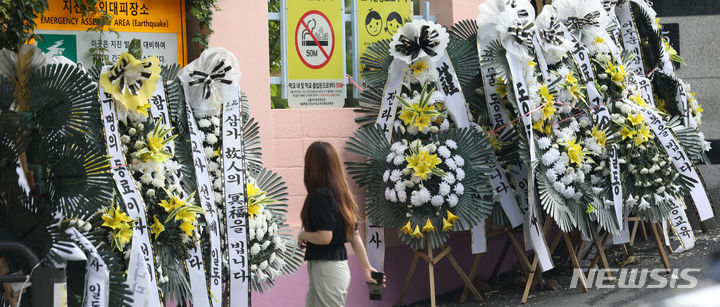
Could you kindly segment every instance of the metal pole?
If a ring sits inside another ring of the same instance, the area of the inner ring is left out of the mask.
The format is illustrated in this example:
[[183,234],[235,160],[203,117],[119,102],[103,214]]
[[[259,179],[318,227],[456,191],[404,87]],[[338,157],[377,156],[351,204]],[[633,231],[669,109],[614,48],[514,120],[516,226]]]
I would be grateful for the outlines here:
[[283,99],[287,99],[288,95],[288,71],[287,36],[287,13],[286,0],[280,0],[280,21],[281,43],[281,94]]
[[425,1],[424,4],[424,9],[423,16],[424,20],[429,21],[430,19],[430,3],[429,1]]
[[[353,59],[352,63],[353,71],[353,78],[356,82],[360,82],[359,59],[361,55],[359,53],[359,38],[358,7],[357,0],[352,0],[352,9],[351,13],[352,19],[352,28],[353,32],[352,35],[353,39],[352,48]],[[353,86],[353,97],[358,99],[359,93],[359,89],[355,86]]]
[[347,97],[347,90],[346,85],[350,83],[346,70],[347,70],[345,61],[346,49],[346,37],[345,14],[345,7],[344,2],[341,6],[341,40],[342,44],[341,46],[342,54],[341,58],[343,71],[342,73],[343,83],[343,98],[346,99]]

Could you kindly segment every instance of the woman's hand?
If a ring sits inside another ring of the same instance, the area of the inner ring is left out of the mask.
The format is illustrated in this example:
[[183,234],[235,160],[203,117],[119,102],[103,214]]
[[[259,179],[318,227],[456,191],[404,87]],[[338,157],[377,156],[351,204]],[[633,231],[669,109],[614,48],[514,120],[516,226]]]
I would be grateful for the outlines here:
[[[373,278],[372,277],[372,272],[376,272],[378,271],[371,266],[365,269],[364,270],[366,281],[370,284],[377,284],[377,281]],[[386,284],[387,278],[384,274],[382,284],[383,288],[386,288]]]
[[307,246],[307,241],[303,239],[303,235],[304,231],[301,231],[298,235],[297,240],[298,248],[303,249],[305,249]]

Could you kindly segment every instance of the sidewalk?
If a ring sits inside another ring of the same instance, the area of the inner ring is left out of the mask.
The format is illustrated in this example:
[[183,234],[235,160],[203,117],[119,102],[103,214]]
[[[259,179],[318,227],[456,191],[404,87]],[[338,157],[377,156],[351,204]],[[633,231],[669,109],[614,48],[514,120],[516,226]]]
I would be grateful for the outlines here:
[[[465,304],[458,304],[462,288],[438,296],[437,306],[449,307],[454,306],[470,307],[477,306],[623,306],[655,303],[669,297],[682,293],[687,293],[694,289],[662,288],[649,288],[645,287],[636,289],[598,288],[589,289],[587,293],[582,293],[581,288],[569,289],[572,272],[567,257],[555,258],[556,268],[543,274],[546,284],[555,282],[558,290],[550,290],[548,286],[543,290],[534,289],[530,294],[526,305],[520,304],[524,284],[520,273],[510,272],[501,275],[489,283],[480,279],[474,282],[483,296],[484,302],[479,302],[470,294]],[[713,281],[707,280],[705,276],[712,255],[720,252],[720,228],[713,228],[704,234],[697,231],[695,235],[697,240],[695,248],[685,253],[676,253],[668,255],[672,269],[699,268],[701,272],[690,274],[698,279],[698,285],[694,290],[713,285]],[[640,234],[631,252],[635,255],[636,262],[625,266],[631,269],[650,269],[663,267],[651,236],[646,242]],[[611,268],[621,268],[622,255],[619,247],[609,246],[606,251]],[[405,306],[430,306],[430,299]],[[654,281],[648,276],[648,283]],[[714,304],[720,304],[719,298]],[[613,273],[616,278],[619,274]]]

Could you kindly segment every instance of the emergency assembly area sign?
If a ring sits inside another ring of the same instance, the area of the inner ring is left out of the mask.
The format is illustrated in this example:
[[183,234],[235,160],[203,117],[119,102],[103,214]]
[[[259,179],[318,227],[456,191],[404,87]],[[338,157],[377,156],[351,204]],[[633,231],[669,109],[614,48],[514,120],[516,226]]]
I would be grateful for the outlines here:
[[408,22],[412,21],[413,15],[413,2],[410,0],[358,0],[358,35],[359,55],[362,56],[370,45],[378,41],[385,39],[391,39],[398,29]]
[[[93,16],[83,17],[74,0],[48,0],[48,9],[36,21],[37,25],[36,32],[43,38],[35,43],[48,56],[63,56],[87,66],[92,65],[91,49],[99,48],[104,49],[109,61],[115,63],[121,53],[126,52],[132,39],[140,39],[144,57],[157,56],[161,63],[167,65],[176,63],[184,66],[187,61],[187,55],[185,17],[185,0],[100,0],[96,7],[106,12],[113,17],[111,24],[101,35],[97,32],[87,30],[95,26]],[[109,29],[115,30],[119,34],[111,33]]]
[[345,86],[343,73],[344,57],[342,38],[342,22],[343,0],[294,0],[287,3],[288,63],[288,102],[289,108],[304,108],[343,107]]

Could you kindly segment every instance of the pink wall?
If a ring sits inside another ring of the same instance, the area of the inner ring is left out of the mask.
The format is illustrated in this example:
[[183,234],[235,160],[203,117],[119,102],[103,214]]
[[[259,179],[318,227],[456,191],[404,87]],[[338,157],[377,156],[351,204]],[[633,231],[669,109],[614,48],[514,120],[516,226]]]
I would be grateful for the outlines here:
[[[343,150],[345,142],[358,127],[354,122],[355,114],[352,109],[312,109],[270,110],[270,100],[268,67],[267,4],[264,0],[243,1],[231,0],[219,0],[219,6],[223,9],[214,15],[213,27],[217,30],[211,37],[210,45],[214,47],[225,47],[237,56],[242,73],[241,88],[247,93],[251,106],[252,115],[259,121],[265,166],[281,174],[289,186],[288,223],[297,232],[300,226],[299,212],[306,194],[302,179],[304,151],[315,140],[326,140],[340,150],[343,160],[357,160],[357,156]],[[385,268],[389,281],[384,300],[379,302],[369,301],[367,287],[362,279],[362,273],[355,256],[350,256],[351,273],[353,277],[347,302],[347,306],[390,306],[396,301],[412,257],[412,251],[400,243],[392,230],[386,230],[387,245]],[[294,275],[277,281],[276,286],[267,293],[253,295],[253,305],[258,306],[303,306],[308,281],[305,265]],[[448,26],[455,21],[475,17],[477,6],[482,0],[432,0],[431,13],[437,16],[439,22]],[[412,302],[429,297],[427,273],[427,266],[421,262],[406,298],[405,302]],[[461,286],[462,282],[447,261],[441,261],[435,272],[438,283],[438,294]],[[469,269],[472,259],[469,247],[469,233],[457,233],[450,241],[454,254],[463,268]],[[492,268],[500,248],[494,248],[494,253],[483,255],[483,263],[493,261],[480,269],[487,275]],[[362,203],[362,196],[353,184],[358,203]],[[499,240],[490,240],[491,247],[501,244]],[[510,265],[510,261],[506,261],[505,266]]]

